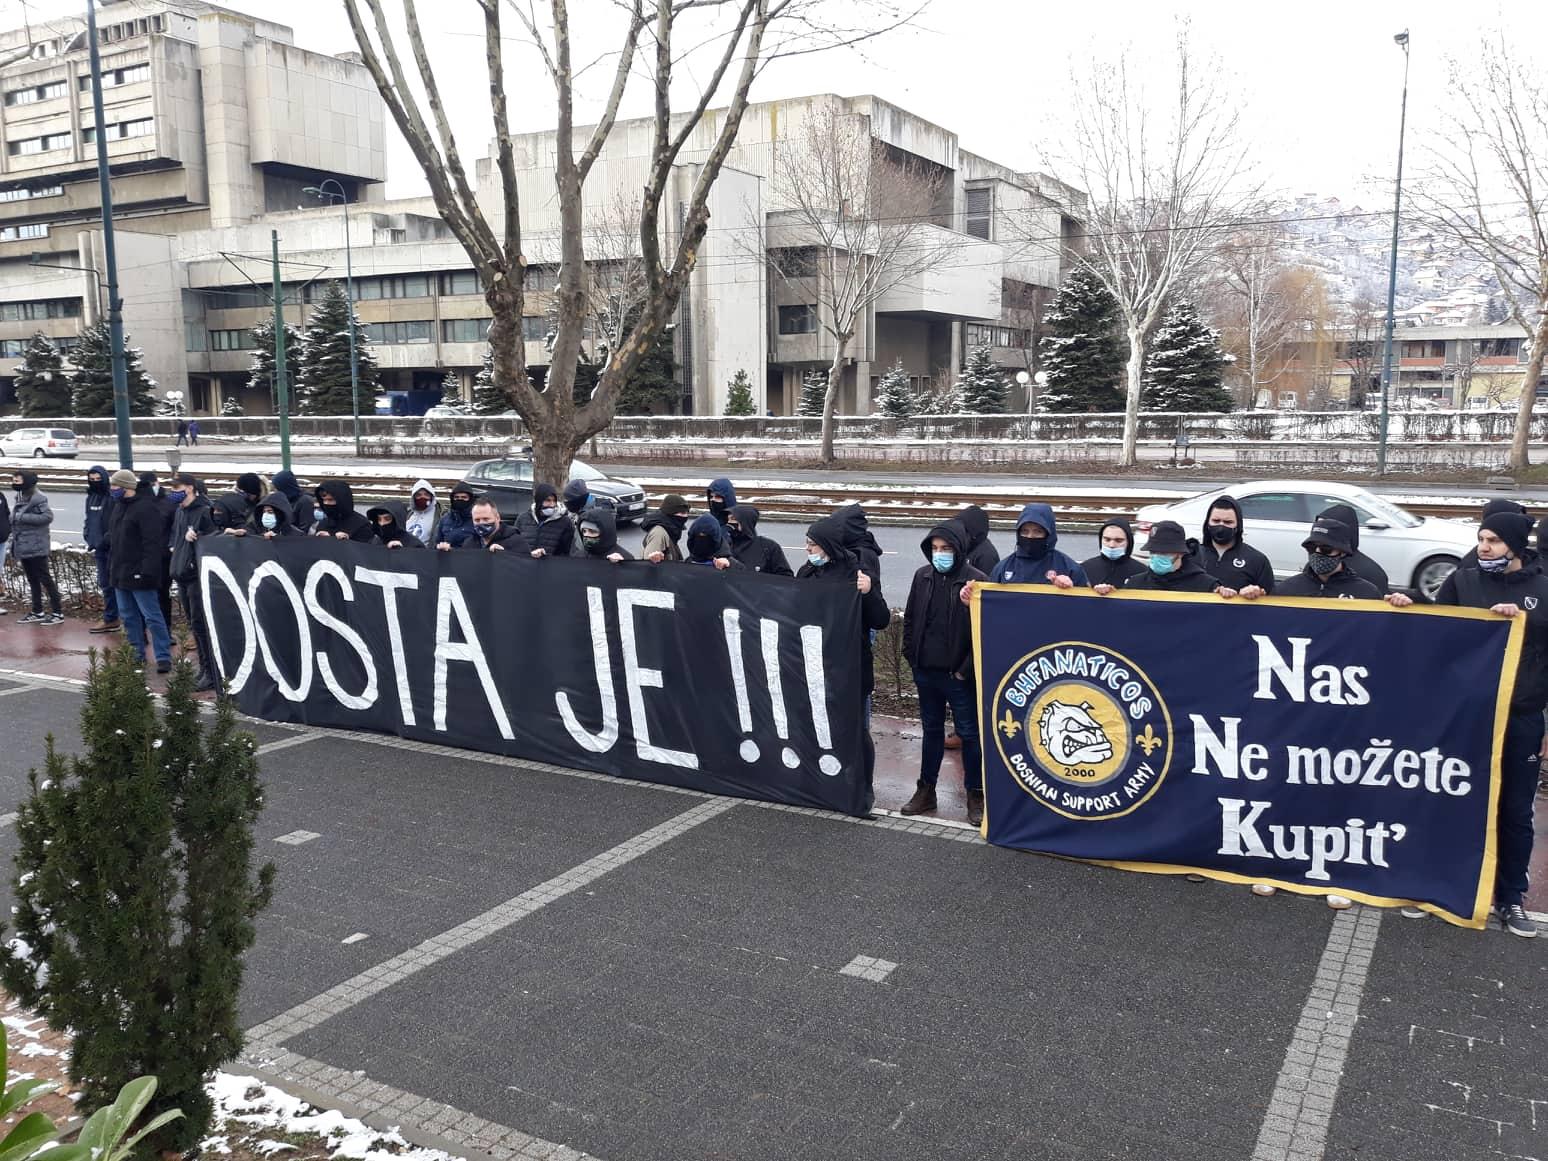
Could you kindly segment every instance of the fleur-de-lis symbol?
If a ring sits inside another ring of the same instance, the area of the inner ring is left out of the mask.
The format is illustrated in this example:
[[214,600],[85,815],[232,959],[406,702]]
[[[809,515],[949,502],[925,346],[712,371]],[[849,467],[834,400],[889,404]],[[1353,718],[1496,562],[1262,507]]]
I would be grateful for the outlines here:
[[1163,744],[1163,739],[1155,735],[1151,724],[1147,723],[1145,731],[1136,737],[1135,741],[1148,757]]
[[1014,738],[1021,729],[1021,723],[1014,718],[1010,709],[1006,708],[1003,719],[997,726],[1007,738]]

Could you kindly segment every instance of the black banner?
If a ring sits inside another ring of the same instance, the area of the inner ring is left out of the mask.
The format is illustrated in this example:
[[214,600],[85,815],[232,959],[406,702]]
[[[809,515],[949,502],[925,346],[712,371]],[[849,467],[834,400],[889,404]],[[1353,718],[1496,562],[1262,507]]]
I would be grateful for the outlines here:
[[377,731],[720,794],[865,814],[874,801],[865,759],[859,595],[846,587],[688,566],[522,557],[514,554],[397,550],[314,538],[273,541],[219,537],[199,542],[202,596],[220,669],[243,712],[268,720]]

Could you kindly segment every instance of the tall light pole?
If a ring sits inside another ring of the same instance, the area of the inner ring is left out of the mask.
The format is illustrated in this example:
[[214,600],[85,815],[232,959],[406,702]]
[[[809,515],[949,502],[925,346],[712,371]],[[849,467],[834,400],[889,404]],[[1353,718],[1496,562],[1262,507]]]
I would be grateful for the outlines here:
[[1389,424],[1389,411],[1393,358],[1393,336],[1395,320],[1395,288],[1397,268],[1401,204],[1404,137],[1406,129],[1406,102],[1410,54],[1409,45],[1409,32],[1406,30],[1394,36],[1394,41],[1404,52],[1404,75],[1400,119],[1400,127],[1390,262],[1381,392],[1377,461],[1378,475],[1386,471]]
[[101,216],[102,220],[108,300],[108,319],[115,422],[119,463],[122,469],[133,469],[133,457],[126,361],[123,335],[122,302],[119,296],[110,176],[101,80],[101,67],[96,24],[94,0],[87,0],[87,27]]
[[[361,456],[361,427],[355,325],[353,309],[352,262],[347,198],[342,186],[337,180],[329,178],[317,186],[305,187],[303,192],[331,201],[336,198],[342,210],[346,256],[346,294],[348,305],[348,329],[353,431],[356,458]],[[328,191],[329,186],[333,187],[336,193]]]

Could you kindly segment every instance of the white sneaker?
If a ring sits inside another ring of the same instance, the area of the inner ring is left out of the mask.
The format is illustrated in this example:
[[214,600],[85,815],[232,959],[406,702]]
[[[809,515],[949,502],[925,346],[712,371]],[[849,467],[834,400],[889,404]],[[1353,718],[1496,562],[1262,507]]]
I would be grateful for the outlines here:
[[1326,896],[1327,906],[1332,909],[1341,911],[1349,909],[1353,906],[1353,902],[1350,898],[1334,894],[1330,894]]
[[1277,894],[1278,888],[1272,885],[1261,883],[1256,883],[1251,886],[1251,890],[1253,894],[1261,897],[1271,897]]
[[1421,909],[1416,907],[1402,907],[1400,910],[1400,915],[1406,918],[1413,919],[1421,919],[1425,918],[1427,913]]

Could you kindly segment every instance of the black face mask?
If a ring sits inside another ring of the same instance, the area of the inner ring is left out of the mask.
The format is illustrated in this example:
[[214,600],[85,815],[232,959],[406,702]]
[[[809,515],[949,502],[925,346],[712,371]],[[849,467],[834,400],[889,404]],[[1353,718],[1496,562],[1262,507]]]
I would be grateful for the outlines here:
[[1320,578],[1324,579],[1338,571],[1342,564],[1342,559],[1324,554],[1314,552],[1309,554],[1309,565],[1313,573]]
[[1017,537],[1016,554],[1020,557],[1034,560],[1041,559],[1046,556],[1049,550],[1049,544],[1047,538]]
[[451,510],[459,512],[466,512],[470,511],[472,504],[471,498],[461,498],[453,497],[451,501]]
[[731,539],[735,542],[744,542],[751,539],[751,535],[742,526],[731,526],[727,525],[727,531]]
[[664,517],[664,521],[674,537],[680,537],[684,530],[688,518],[687,514],[679,514],[677,515],[668,515]]
[[1208,533],[1210,538],[1214,543],[1223,545],[1232,543],[1237,537],[1237,528],[1213,523],[1208,526]]

